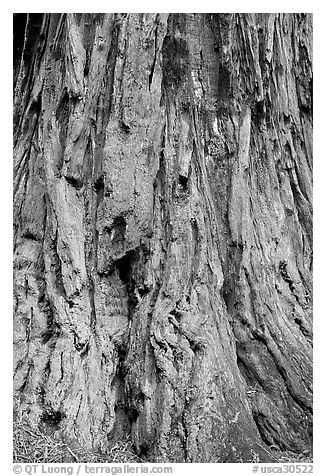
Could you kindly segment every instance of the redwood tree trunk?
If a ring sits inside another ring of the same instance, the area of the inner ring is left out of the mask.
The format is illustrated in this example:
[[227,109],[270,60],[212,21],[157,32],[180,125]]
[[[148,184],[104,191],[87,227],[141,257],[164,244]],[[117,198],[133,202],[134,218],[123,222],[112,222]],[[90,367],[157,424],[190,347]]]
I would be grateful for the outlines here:
[[106,448],[130,432],[137,453],[149,461],[176,462],[216,462],[251,461],[255,452],[263,461],[269,461],[268,445],[299,452],[310,446],[312,401],[312,272],[312,16],[304,14],[19,14],[14,16],[14,269],[15,409],[68,440],[77,440],[91,448]]

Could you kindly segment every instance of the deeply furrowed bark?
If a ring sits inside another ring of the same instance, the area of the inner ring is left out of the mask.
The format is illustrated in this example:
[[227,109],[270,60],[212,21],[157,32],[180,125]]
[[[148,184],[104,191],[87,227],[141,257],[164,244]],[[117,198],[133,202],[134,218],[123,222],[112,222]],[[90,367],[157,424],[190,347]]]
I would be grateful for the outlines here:
[[89,447],[107,447],[130,432],[137,453],[150,461],[191,462],[251,461],[255,452],[263,462],[269,460],[267,445],[300,452],[311,444],[312,384],[312,16],[304,14],[21,14],[14,16],[14,300],[14,380],[17,412],[27,412],[34,423],[45,425],[69,441],[77,439]]

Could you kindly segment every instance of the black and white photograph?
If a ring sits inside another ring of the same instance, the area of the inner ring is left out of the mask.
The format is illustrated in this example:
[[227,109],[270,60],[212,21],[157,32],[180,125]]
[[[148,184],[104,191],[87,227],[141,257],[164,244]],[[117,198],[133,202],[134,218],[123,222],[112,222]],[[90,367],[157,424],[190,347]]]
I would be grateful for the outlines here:
[[[79,13],[12,13],[13,29],[13,459],[15,474],[81,474],[107,472],[117,465],[121,473],[140,472],[177,473],[177,463],[250,463],[245,474],[269,472],[268,468],[296,468],[296,472],[311,473],[313,466],[313,358],[312,258],[313,252],[313,13]],[[119,11],[119,3],[106,6]]]

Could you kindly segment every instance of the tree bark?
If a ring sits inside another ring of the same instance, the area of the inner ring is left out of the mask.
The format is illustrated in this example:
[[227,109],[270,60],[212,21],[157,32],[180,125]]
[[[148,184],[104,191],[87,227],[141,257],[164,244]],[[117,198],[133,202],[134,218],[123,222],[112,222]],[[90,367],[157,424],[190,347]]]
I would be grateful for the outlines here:
[[130,433],[136,452],[150,462],[249,462],[257,453],[262,461],[269,461],[268,445],[299,452],[310,446],[312,401],[312,16],[307,14],[184,14],[19,14],[14,16],[14,357],[15,409],[69,441],[78,440],[89,448],[106,448]]

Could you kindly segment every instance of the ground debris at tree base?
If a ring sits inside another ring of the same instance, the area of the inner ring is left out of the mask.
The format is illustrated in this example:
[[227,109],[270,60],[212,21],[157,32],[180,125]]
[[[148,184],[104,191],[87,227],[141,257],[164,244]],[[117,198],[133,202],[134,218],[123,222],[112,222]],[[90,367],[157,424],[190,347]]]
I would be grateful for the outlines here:
[[52,436],[47,435],[30,422],[27,418],[18,418],[14,420],[13,429],[13,462],[16,463],[139,463],[143,461],[133,452],[131,442],[129,441],[121,441],[115,444],[106,454],[96,451],[91,451],[86,449],[81,446],[74,445],[73,448],[67,444]]
[[[145,463],[145,461],[136,455],[129,440],[117,442],[106,454],[95,450],[91,451],[79,446],[74,445],[73,449],[67,444],[52,436],[47,435],[38,428],[33,425],[28,418],[15,418],[13,426],[13,463]],[[282,451],[272,445],[270,449],[271,462],[276,463],[312,463],[313,461],[310,451],[306,450],[299,454],[289,451]],[[259,463],[259,457],[256,459],[254,454],[252,463]]]
[[289,451],[271,450],[272,454],[276,458],[278,463],[313,463],[313,458],[311,453],[308,449],[303,451],[303,452],[299,454]]

